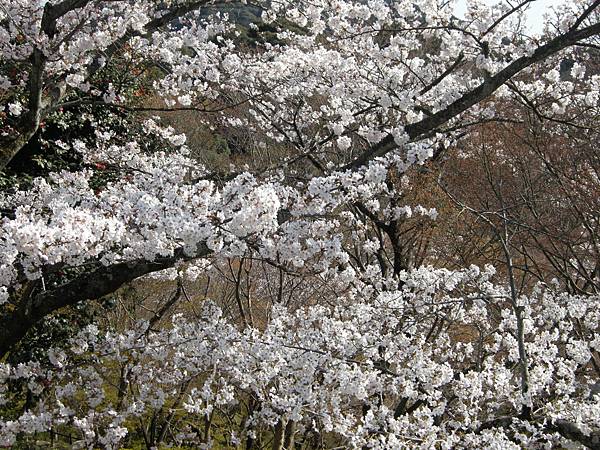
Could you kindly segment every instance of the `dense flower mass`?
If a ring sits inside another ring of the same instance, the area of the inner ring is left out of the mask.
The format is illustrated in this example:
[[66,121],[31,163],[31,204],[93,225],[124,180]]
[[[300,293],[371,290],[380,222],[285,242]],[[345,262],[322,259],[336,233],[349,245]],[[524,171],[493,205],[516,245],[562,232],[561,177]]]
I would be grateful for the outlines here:
[[[185,448],[555,448],[600,445],[600,374],[599,159],[592,149],[600,110],[600,1],[572,0],[554,8],[541,35],[530,34],[524,17],[530,1],[496,3],[467,0],[465,17],[455,17],[456,1],[353,0],[267,1],[251,5],[203,0],[5,0],[0,7],[0,328],[0,446],[28,446],[33,438],[66,439],[76,448],[122,448],[137,438],[149,449],[167,445]],[[486,137],[488,124],[511,128],[530,154],[528,167],[495,137],[481,146],[496,149],[496,159],[487,158],[466,186],[493,185],[458,197],[447,185],[444,169],[434,165],[453,158],[471,162],[480,156],[472,148]],[[463,254],[446,257],[452,246],[471,248],[458,232],[429,251],[430,231],[448,216],[449,203],[458,209],[456,230],[473,215],[473,245],[482,250],[470,262]],[[577,223],[562,235],[538,207],[538,186],[559,186],[542,199],[558,212],[576,204]],[[570,150],[574,167],[565,169],[551,154],[552,145]],[[126,292],[152,291],[132,300]],[[522,188],[511,180],[525,172]]]
[[[526,312],[526,345],[530,360],[530,395],[524,399],[513,368],[519,361],[515,340],[516,326],[506,289],[489,282],[494,270],[480,271],[475,267],[457,273],[426,267],[402,275],[405,288],[378,293],[353,289],[334,306],[313,306],[292,312],[278,305],[264,330],[234,327],[215,304],[205,300],[198,319],[190,321],[177,314],[168,328],[155,333],[145,321],[123,334],[88,327],[75,336],[67,348],[49,350],[49,365],[23,364],[16,367],[2,366],[3,381],[25,380],[31,390],[47,399],[39,407],[3,424],[0,437],[5,445],[13,444],[17,435],[72,424],[81,432],[82,444],[117,447],[128,431],[124,424],[153,410],[173,407],[192,415],[210,418],[215,410],[235,408],[250,391],[258,404],[243,422],[233,424],[230,445],[253,434],[257,428],[276,426],[278,422],[294,423],[299,432],[310,430],[355,447],[384,448],[440,448],[502,446],[508,448],[532,447],[542,440],[559,447],[568,443],[556,430],[566,418],[590,434],[596,429],[600,405],[593,377],[579,375],[599,345],[597,297],[586,298],[557,293],[551,288],[538,286],[531,296],[519,299]],[[111,399],[110,392],[118,385],[114,365],[124,366],[128,386],[135,386],[138,393],[125,401]],[[177,445],[201,445],[204,436],[185,426],[175,438]],[[506,412],[519,409],[526,403],[535,408],[536,422],[516,417],[503,417]],[[572,334],[576,326],[589,338],[581,340]],[[444,317],[449,326],[436,331],[436,323]],[[73,364],[78,355],[86,355],[84,364]],[[195,386],[183,392],[180,386]]]

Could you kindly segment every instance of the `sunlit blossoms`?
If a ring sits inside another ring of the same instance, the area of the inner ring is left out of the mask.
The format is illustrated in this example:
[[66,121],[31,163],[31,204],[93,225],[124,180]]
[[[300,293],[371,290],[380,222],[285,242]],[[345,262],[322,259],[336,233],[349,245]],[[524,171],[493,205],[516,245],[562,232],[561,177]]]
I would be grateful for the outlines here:
[[[122,423],[168,407],[199,417],[212,417],[216,409],[235,408],[250,391],[258,403],[245,419],[232,422],[232,434],[243,440],[260,428],[292,423],[300,433],[311,431],[353,447],[368,446],[374,448],[405,447],[416,448],[503,445],[513,448],[535,446],[540,439],[559,445],[567,444],[559,432],[561,420],[570,420],[592,435],[596,431],[600,400],[594,390],[594,377],[582,375],[592,352],[597,346],[598,298],[567,297],[540,286],[524,301],[527,311],[526,343],[530,360],[530,398],[524,399],[512,367],[519,362],[514,343],[515,321],[507,302],[506,290],[488,281],[493,272],[472,268],[461,273],[423,268],[411,275],[403,273],[404,288],[365,296],[353,290],[334,307],[313,306],[294,312],[276,306],[267,328],[240,330],[228,322],[219,308],[206,300],[199,318],[192,322],[175,315],[169,328],[159,332],[150,331],[144,321],[125,334],[101,332],[95,327],[87,327],[64,349],[51,349],[49,365],[3,366],[3,380],[25,380],[33,391],[48,399],[36,409],[2,425],[1,434],[4,444],[12,444],[18,433],[30,433],[69,424],[78,429],[82,445],[116,447],[127,432]],[[184,427],[174,441],[179,445],[211,444],[196,430]],[[115,364],[125,369],[127,386],[138,394],[116,399],[112,393],[119,384]],[[535,410],[534,420],[506,415],[519,408],[529,401]],[[582,331],[589,337],[583,342],[570,334],[582,316],[586,318]],[[86,365],[68,363],[76,355],[85,355]],[[439,320],[446,320],[447,327],[435,329]]]
[[[167,447],[271,449],[354,448],[600,448],[600,296],[597,232],[598,161],[593,153],[572,159],[580,180],[565,181],[535,137],[542,135],[570,150],[595,140],[600,103],[600,1],[577,0],[555,7],[540,35],[529,32],[524,15],[530,3],[466,1],[466,14],[456,18],[457,1],[330,0],[263,2],[253,5],[201,0],[54,0],[38,2],[7,0],[0,7],[0,328],[0,446],[25,448],[37,439],[66,441],[75,448]],[[498,146],[512,174],[528,172],[522,194],[507,190],[510,174],[493,186],[497,161],[488,159],[468,176],[493,185],[459,195],[447,186],[442,161],[453,158],[475,159],[471,144],[486,137],[488,124],[511,127],[540,162],[529,172],[492,138],[481,147]],[[543,198],[558,211],[573,202],[582,207],[573,230],[563,235],[529,224],[542,215],[528,195],[542,184],[535,176],[543,172],[560,188]],[[472,260],[429,247],[435,228],[469,226],[466,216],[476,218],[471,242],[436,238],[438,246],[474,248]],[[537,250],[527,252],[525,234],[533,234]],[[451,224],[442,223],[451,208],[459,209]],[[560,260],[564,245],[578,250]],[[483,207],[470,206],[469,194]]]

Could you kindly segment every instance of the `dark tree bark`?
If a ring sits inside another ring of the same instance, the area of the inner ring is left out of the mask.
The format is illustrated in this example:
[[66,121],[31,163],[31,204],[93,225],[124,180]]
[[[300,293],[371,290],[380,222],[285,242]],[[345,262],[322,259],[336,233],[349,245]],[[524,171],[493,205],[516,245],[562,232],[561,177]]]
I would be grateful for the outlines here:
[[124,285],[144,275],[172,267],[178,260],[198,258],[210,254],[210,250],[202,243],[194,256],[187,256],[178,250],[173,257],[156,259],[155,261],[137,261],[125,262],[109,266],[98,266],[93,272],[86,272],[63,284],[44,292],[34,293],[33,289],[26,289],[13,309],[0,316],[0,356],[6,355],[27,333],[33,326],[45,317],[64,307],[74,305],[80,302],[101,298],[114,292]]

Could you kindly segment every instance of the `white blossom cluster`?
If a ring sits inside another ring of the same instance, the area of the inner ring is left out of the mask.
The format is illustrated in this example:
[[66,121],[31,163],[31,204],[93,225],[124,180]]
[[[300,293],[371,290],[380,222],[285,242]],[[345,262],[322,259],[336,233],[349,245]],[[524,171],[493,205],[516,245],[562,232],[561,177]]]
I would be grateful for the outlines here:
[[[600,350],[598,297],[573,296],[541,284],[519,297],[501,282],[492,284],[493,268],[453,271],[429,267],[387,275],[380,266],[352,260],[350,245],[369,256],[380,255],[384,243],[368,232],[364,217],[374,218],[384,226],[416,216],[437,219],[436,208],[395,203],[404,188],[389,181],[430,160],[465,127],[503,116],[496,106],[510,98],[533,104],[541,117],[565,121],[574,105],[593,117],[599,113],[600,76],[586,73],[585,59],[569,46],[545,59],[545,74],[533,63],[518,71],[523,77],[491,90],[484,106],[474,104],[428,128],[444,112],[461,107],[461,98],[484,90],[514,62],[534,55],[541,45],[574,28],[594,25],[594,14],[576,22],[593,2],[581,0],[565,3],[544,38],[524,35],[522,9],[509,14],[506,3],[490,7],[482,0],[468,0],[465,21],[453,17],[455,1],[322,0],[265,2],[262,20],[275,28],[275,39],[258,42],[253,52],[236,44],[237,31],[225,13],[203,17],[199,12],[215,3],[186,0],[60,1],[4,0],[0,6],[0,143],[31,122],[35,133],[45,115],[73,102],[101,103],[108,108],[133,108],[119,83],[95,78],[116,54],[135,64],[158,67],[152,86],[167,108],[197,110],[206,126],[228,126],[252,134],[260,148],[288,152],[274,166],[258,174],[243,169],[219,179],[190,155],[186,136],[152,118],[144,121],[142,140],[129,139],[108,128],[96,126],[92,142],[56,142],[60,148],[77,150],[88,167],[33,180],[33,187],[2,196],[0,230],[0,306],[8,311],[26,282],[55,276],[60,269],[85,269],[88,263],[108,267],[117,263],[210,257],[215,261],[252,255],[288,271],[313,277],[340,289],[322,295],[322,301],[291,308],[276,304],[266,324],[242,327],[206,299],[196,320],[177,314],[169,326],[155,331],[145,322],[121,332],[88,326],[65,348],[51,348],[47,355],[52,368],[38,363],[0,364],[1,402],[10,403],[10,385],[21,381],[40,401],[14,419],[0,418],[0,446],[12,446],[18,437],[67,426],[77,429],[79,447],[119,448],[134,421],[143,421],[156,410],[198,421],[255,398],[252,410],[231,427],[230,446],[282,423],[295,423],[298,434],[318,434],[349,448],[554,448],[599,437],[600,403],[592,370]],[[182,426],[168,444],[210,446],[212,442],[190,426]],[[172,150],[146,151],[143,139],[161,138]],[[578,58],[567,77],[559,71],[562,58]],[[79,4],[52,20],[47,13],[68,4]],[[120,380],[126,384],[127,395],[112,395]],[[196,280],[200,269],[193,265],[185,273]],[[98,175],[114,174],[99,184]]]
[[[553,419],[569,419],[588,434],[599,432],[600,397],[592,389],[595,378],[585,369],[593,351],[599,347],[597,298],[567,296],[540,285],[529,297],[520,299],[526,310],[526,338],[531,379],[530,401],[536,412],[531,420],[514,419],[508,426],[494,421],[517,410],[524,404],[515,370],[517,361],[514,316],[507,302],[507,290],[490,282],[494,272],[490,266],[481,272],[476,266],[458,273],[426,267],[403,275],[403,289],[369,293],[366,289],[354,290],[333,306],[312,306],[292,311],[280,306],[264,329],[240,329],[230,323],[215,304],[205,300],[199,320],[190,321],[178,314],[164,331],[149,331],[145,322],[124,333],[100,332],[96,326],[88,326],[64,349],[56,348],[49,351],[51,366],[1,364],[1,379],[27,381],[32,392],[47,394],[37,408],[0,425],[0,443],[10,446],[18,433],[33,433],[68,424],[77,430],[81,446],[118,448],[132,419],[142,419],[150,412],[171,406],[184,387],[184,398],[176,413],[195,418],[209,417],[214,411],[237,406],[249,392],[257,399],[258,407],[234,427],[238,439],[246,438],[262,428],[275,426],[279,420],[296,422],[298,430],[309,430],[338,439],[350,448],[454,448],[458,447],[531,448],[568,445],[568,441],[548,427]],[[120,365],[125,368],[128,389],[135,393],[119,404],[109,394],[116,384]],[[184,427],[174,444],[202,443],[202,436]],[[87,364],[71,364],[78,355],[89,359]]]
[[[152,29],[153,21],[193,2],[182,0],[164,2],[142,1],[88,2],[60,17],[51,36],[40,29],[44,7],[37,2],[9,0],[0,11],[0,17],[8,24],[0,29],[0,59],[22,64],[36,48],[44,54],[43,74],[46,79],[59,81],[48,90],[77,90],[80,94],[120,105],[125,97],[114,82],[98,88],[91,76],[108,62],[104,55],[114,43],[131,36],[125,51],[132,60],[149,59],[168,68],[167,74],[154,82],[157,93],[164,97],[167,105],[220,111],[224,102],[247,105],[247,114],[229,123],[260,132],[265,136],[290,143],[304,151],[331,148],[347,154],[359,141],[373,146],[390,134],[401,148],[407,141],[405,127],[419,122],[444,108],[519,58],[533,54],[536,40],[526,36],[522,9],[505,17],[507,5],[486,6],[481,0],[469,1],[464,22],[454,18],[454,2],[404,2],[331,0],[282,2],[265,5],[263,21],[285,21],[301,28],[299,32],[280,27],[277,44],[266,42],[254,53],[236,48],[235,33],[226,15],[218,13],[201,19],[202,1],[167,32]],[[574,64],[569,80],[559,74],[559,63],[574,51],[568,48],[545,63],[555,67],[534,81],[515,80],[517,91],[502,87],[496,92],[500,98],[523,95],[549,117],[568,116],[569,104],[580,104],[593,111],[598,109],[600,77],[586,74],[584,64]],[[548,39],[570,28],[590,1],[580,0],[563,4],[560,27],[548,30]],[[28,79],[0,73],[4,92],[18,94]],[[431,155],[431,148],[423,143],[405,153],[410,161],[422,161]],[[475,107],[471,112],[474,120],[498,115],[491,100],[483,111]],[[11,115],[19,116],[26,108],[16,98],[7,108]],[[534,66],[523,71],[534,76]],[[457,62],[456,70],[445,72]]]
[[[2,202],[4,208],[14,210],[14,216],[3,220],[0,225],[1,235],[0,285],[5,289],[25,281],[42,278],[45,267],[76,267],[91,261],[99,261],[106,266],[123,261],[152,260],[162,257],[171,257],[183,250],[183,257],[195,257],[203,245],[218,256],[233,257],[243,255],[250,245],[260,256],[300,267],[311,260],[317,273],[349,260],[342,246],[344,220],[331,213],[357,201],[374,204],[375,210],[381,209],[376,197],[387,189],[384,182],[386,169],[378,163],[372,164],[365,171],[337,173],[330,176],[313,178],[307,186],[299,185],[295,188],[282,184],[277,175],[260,179],[245,171],[221,186],[206,178],[207,171],[186,155],[185,148],[180,151],[145,155],[134,141],[121,146],[110,142],[110,136],[104,136],[96,148],[89,148],[82,142],[74,144],[86,159],[119,168],[121,176],[99,188],[90,185],[95,172],[91,170],[55,173],[47,179],[36,179],[32,188],[6,196]],[[285,210],[291,218],[281,223],[277,216]],[[435,214],[417,207],[424,214]]]

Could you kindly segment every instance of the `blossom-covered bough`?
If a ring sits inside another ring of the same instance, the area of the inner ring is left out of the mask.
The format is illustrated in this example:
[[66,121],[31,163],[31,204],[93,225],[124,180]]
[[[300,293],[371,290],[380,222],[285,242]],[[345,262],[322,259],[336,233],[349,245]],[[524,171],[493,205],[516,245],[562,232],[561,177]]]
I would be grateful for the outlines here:
[[[157,319],[139,320],[130,330],[83,329],[66,347],[49,349],[47,361],[0,366],[3,403],[19,402],[10,386],[22,382],[37,400],[0,421],[0,442],[7,446],[32,433],[76,431],[78,446],[118,448],[130,432],[140,429],[148,449],[165,444],[210,446],[215,438],[230,446],[289,448],[355,447],[372,448],[510,448],[579,445],[600,448],[598,297],[564,293],[559,283],[519,287],[507,238],[502,240],[508,277],[492,281],[494,269],[470,267],[460,271],[414,266],[401,239],[403,225],[413,213],[435,221],[436,209],[405,204],[406,173],[441,155],[480,123],[520,121],[497,106],[519,100],[544,118],[566,126],[575,121],[569,113],[575,107],[590,117],[599,114],[600,74],[588,73],[600,33],[600,1],[571,1],[556,9],[541,36],[529,36],[522,17],[530,1],[485,6],[483,1],[469,1],[465,18],[454,17],[454,1],[285,1],[260,3],[261,25],[277,30],[276,39],[257,40],[253,48],[240,44],[240,30],[213,1],[117,1],[73,0],[36,2],[10,0],[0,5],[0,164],[7,170],[48,121],[73,108],[87,106],[129,116],[131,133],[119,133],[91,114],[80,117],[94,129],[89,136],[56,143],[79,157],[81,169],[53,173],[3,195],[0,240],[0,352],[9,354],[33,326],[62,308],[104,297],[142,276],[176,267],[180,286],[170,306],[184,296],[186,279],[216,270],[227,260],[247,258],[265,263],[284,276],[300,275],[322,288],[313,301],[290,291],[287,304],[281,287],[262,324],[236,320],[214,302],[202,300],[197,318],[176,314],[168,326],[156,327]],[[262,167],[233,166],[227,173],[199,164],[193,145],[148,112],[196,111],[206,127],[243,130],[270,158]],[[135,99],[143,89],[165,102],[159,107]],[[227,421],[228,437],[210,435],[216,421]],[[567,78],[559,69],[566,58],[574,63]]]

